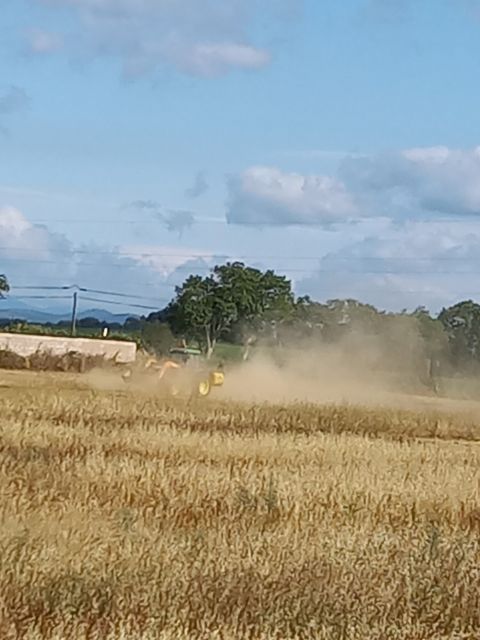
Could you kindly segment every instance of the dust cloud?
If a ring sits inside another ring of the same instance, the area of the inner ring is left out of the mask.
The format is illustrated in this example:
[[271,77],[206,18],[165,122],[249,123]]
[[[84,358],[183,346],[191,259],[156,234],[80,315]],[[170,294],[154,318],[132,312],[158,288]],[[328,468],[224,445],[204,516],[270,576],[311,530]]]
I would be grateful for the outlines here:
[[120,390],[125,387],[125,385],[119,373],[107,368],[95,368],[83,374],[82,380],[86,386],[99,391],[115,391]]
[[298,402],[363,404],[372,406],[398,404],[398,396],[407,394],[434,395],[428,372],[428,361],[425,355],[421,337],[414,333],[383,336],[373,336],[358,332],[350,332],[343,340],[331,345],[324,345],[312,342],[273,351],[259,349],[250,360],[227,369],[224,387],[218,393],[219,397],[236,401],[286,403]]
[[[390,324],[388,332],[374,334],[356,329],[346,332],[342,338],[330,344],[310,339],[285,341],[282,346],[257,345],[248,361],[236,364],[226,362],[224,386],[212,389],[211,399],[247,403],[264,403],[287,404],[299,402],[360,405],[374,407],[392,407],[408,409],[458,410],[472,409],[480,413],[480,382],[442,378],[440,388],[430,375],[428,349],[420,333],[410,326]],[[169,393],[155,375],[142,369],[142,363],[138,362],[130,379],[126,381],[122,378],[123,368],[95,369],[84,375],[87,387],[102,391],[119,391],[169,397]]]
[[110,368],[106,367],[93,369],[84,375],[83,380],[89,388],[99,391],[126,391],[150,394],[158,394],[161,389],[156,376],[138,369],[133,371],[131,377],[126,379],[123,376],[127,370],[121,367],[115,368]]

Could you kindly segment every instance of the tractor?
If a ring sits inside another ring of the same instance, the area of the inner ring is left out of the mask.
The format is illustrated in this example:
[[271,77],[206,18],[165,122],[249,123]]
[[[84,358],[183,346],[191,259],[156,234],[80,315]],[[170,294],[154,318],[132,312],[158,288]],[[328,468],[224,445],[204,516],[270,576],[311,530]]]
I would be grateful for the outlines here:
[[[154,376],[158,382],[159,388],[172,397],[196,397],[203,398],[208,396],[214,387],[221,387],[224,382],[224,376],[222,364],[216,368],[210,366],[200,350],[183,346],[170,349],[168,358],[161,360],[151,356],[147,357],[140,370],[149,377]],[[126,383],[134,378],[133,369],[129,369],[121,376]]]

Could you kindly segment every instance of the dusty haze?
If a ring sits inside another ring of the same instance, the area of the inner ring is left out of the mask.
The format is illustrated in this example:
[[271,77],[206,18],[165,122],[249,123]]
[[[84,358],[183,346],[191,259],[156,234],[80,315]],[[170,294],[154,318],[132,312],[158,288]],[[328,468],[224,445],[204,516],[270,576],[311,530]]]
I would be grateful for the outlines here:
[[250,360],[228,370],[224,388],[220,390],[219,396],[233,400],[253,402],[275,402],[286,403],[299,401],[320,402],[340,402],[368,404],[388,403],[394,393],[429,393],[426,358],[422,356],[421,343],[405,345],[403,353],[388,353],[382,341],[351,334],[347,339],[335,345],[323,346],[316,344],[305,345],[300,349],[285,348],[272,356],[266,351],[259,350]]
[[[247,362],[226,365],[225,386],[213,389],[211,398],[252,403],[269,403],[288,404],[294,402],[335,403],[374,406],[400,406],[406,408],[418,408],[418,402],[436,409],[447,402],[436,397],[429,374],[427,351],[423,339],[414,328],[392,324],[384,335],[373,335],[365,331],[351,331],[334,344],[323,344],[316,340],[305,340],[300,343],[275,348],[257,347]],[[142,371],[140,366],[138,372],[126,386],[118,370],[93,370],[83,378],[89,387],[105,391],[124,390],[157,395],[162,392],[156,376]],[[466,380],[448,384],[442,379],[442,394],[458,398],[478,397],[478,393],[472,393],[474,384],[470,381],[470,390],[466,392]]]

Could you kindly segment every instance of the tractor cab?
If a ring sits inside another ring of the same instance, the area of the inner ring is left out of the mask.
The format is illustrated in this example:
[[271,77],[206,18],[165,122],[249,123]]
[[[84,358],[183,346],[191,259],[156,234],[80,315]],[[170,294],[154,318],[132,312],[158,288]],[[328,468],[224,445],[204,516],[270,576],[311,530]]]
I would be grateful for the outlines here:
[[197,367],[203,362],[202,354],[201,350],[192,348],[182,347],[176,347],[169,350],[169,354],[172,360],[176,362],[182,366]]

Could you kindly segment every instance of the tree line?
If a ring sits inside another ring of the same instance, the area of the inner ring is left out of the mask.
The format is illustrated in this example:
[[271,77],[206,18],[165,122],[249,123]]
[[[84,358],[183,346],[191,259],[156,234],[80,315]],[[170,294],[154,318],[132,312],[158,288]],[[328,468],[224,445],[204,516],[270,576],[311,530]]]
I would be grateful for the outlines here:
[[[373,338],[380,340],[394,362],[400,362],[408,349],[415,351],[418,358],[429,362],[431,367],[442,372],[480,373],[480,305],[471,300],[463,301],[444,309],[435,317],[424,307],[398,313],[383,311],[354,299],[335,299],[324,302],[313,301],[309,296],[295,297],[290,280],[272,270],[262,270],[248,266],[240,261],[215,266],[207,276],[191,275],[176,289],[174,297],[167,307],[142,318],[131,317],[122,325],[111,326],[118,334],[135,335],[146,348],[162,353],[176,339],[181,338],[202,348],[208,357],[213,353],[219,341],[241,346],[246,354],[253,344],[262,344],[271,346],[339,343],[356,335],[365,340]],[[103,327],[111,325],[93,318],[82,320],[80,324],[86,328]],[[0,274],[0,296],[9,291],[8,279]]]
[[207,354],[211,354],[219,340],[240,344],[247,352],[250,344],[288,345],[335,344],[349,339],[356,334],[360,341],[372,339],[383,346],[383,352],[391,354],[392,362],[403,362],[407,350],[414,352],[412,356],[429,363],[433,371],[446,373],[480,373],[480,305],[471,300],[463,301],[443,310],[435,317],[424,307],[398,313],[383,311],[354,299],[335,299],[324,302],[313,301],[309,296],[295,297],[290,280],[272,270],[263,271],[238,261],[214,267],[207,276],[191,275],[176,289],[174,298],[166,308],[150,316],[149,320],[167,324],[174,334],[198,343]]

